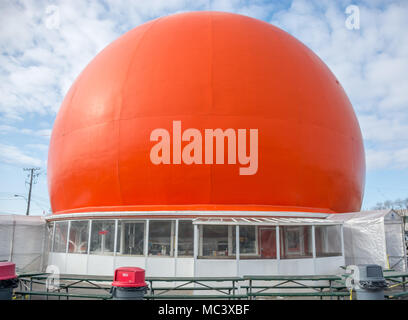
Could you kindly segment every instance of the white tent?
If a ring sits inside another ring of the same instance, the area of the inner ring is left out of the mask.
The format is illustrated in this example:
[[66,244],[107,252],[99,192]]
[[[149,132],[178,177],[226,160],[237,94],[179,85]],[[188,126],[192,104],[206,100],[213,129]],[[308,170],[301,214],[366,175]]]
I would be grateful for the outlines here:
[[48,236],[45,218],[38,216],[12,215],[4,215],[0,214],[0,261],[10,261],[15,263],[18,272],[29,272],[42,270],[46,261],[47,246],[48,242],[47,240]]
[[327,219],[343,221],[344,231],[344,238],[345,260],[347,265],[366,264],[372,263],[381,265],[384,268],[391,268],[400,271],[407,271],[407,265],[406,250],[405,246],[403,217],[393,210],[389,209],[388,210],[368,211],[340,214],[333,214]]

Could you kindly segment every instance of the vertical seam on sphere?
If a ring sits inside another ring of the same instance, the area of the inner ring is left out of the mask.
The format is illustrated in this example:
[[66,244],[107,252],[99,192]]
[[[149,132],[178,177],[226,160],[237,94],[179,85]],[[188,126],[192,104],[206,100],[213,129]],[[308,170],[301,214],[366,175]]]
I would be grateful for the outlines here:
[[[122,192],[120,180],[120,168],[119,164],[120,144],[120,123],[122,119],[123,99],[121,99],[119,115],[118,124],[117,122],[118,127],[117,138],[117,155],[116,159],[117,181],[119,189],[119,193],[120,199],[121,204],[124,205],[123,197]],[[124,96],[123,91],[128,80],[130,70],[133,64],[135,58],[134,57],[146,35],[149,30],[159,21],[164,17],[160,17],[151,23],[151,25],[147,28],[146,29],[141,36],[138,43],[131,56],[131,57],[122,87],[121,92],[121,97],[123,97]]]
[[[213,112],[213,101],[214,97],[213,92],[213,52],[214,54],[213,45],[213,14],[211,11],[209,16],[210,26],[209,30],[210,36],[210,66],[210,114],[214,113]],[[209,203],[213,203],[213,165],[210,165],[210,188]]]

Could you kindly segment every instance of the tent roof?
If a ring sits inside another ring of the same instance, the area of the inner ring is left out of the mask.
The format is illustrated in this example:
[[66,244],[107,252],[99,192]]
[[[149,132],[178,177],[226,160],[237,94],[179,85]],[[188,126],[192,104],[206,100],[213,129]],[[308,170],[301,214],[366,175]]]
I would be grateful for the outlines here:
[[356,212],[340,214],[330,214],[327,219],[333,220],[336,221],[347,221],[352,219],[355,220],[361,220],[361,221],[377,219],[392,220],[400,220],[402,221],[401,217],[397,212],[392,209],[388,209],[384,210],[376,210]]

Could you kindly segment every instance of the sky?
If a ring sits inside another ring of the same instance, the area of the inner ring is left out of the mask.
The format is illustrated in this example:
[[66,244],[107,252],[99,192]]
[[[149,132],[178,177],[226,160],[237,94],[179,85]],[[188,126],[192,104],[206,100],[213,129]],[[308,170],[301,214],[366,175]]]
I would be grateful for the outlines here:
[[58,1],[44,0],[18,1],[0,0],[0,213],[25,214],[28,190],[27,173],[23,168],[38,167],[40,173],[35,182],[30,213],[34,215],[50,214],[46,172],[48,146],[54,120],[66,93],[77,76],[99,51],[127,31],[143,23],[161,16],[180,12],[206,10],[233,12],[253,17],[275,25],[288,32],[312,49],[328,66],[343,86],[355,110],[363,134],[367,166],[365,195],[362,209],[370,209],[378,202],[408,197],[408,1],[375,0],[349,1],[319,0],[267,1],[219,0],[132,0],[70,0]]

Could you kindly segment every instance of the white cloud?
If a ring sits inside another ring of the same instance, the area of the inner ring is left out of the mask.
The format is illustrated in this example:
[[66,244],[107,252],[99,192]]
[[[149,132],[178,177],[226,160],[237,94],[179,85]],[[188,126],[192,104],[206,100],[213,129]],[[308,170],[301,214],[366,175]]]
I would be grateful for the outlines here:
[[25,146],[34,150],[47,151],[49,146],[45,144],[28,144]]
[[28,128],[24,128],[20,129],[14,126],[6,125],[0,125],[0,134],[9,134],[11,133],[16,134],[31,135],[29,136],[42,137],[49,138],[51,135],[52,129],[45,129],[35,130]]
[[23,152],[18,148],[12,145],[0,144],[0,162],[3,162],[9,164],[20,166],[40,166],[45,165],[43,161],[39,159],[29,155]]

